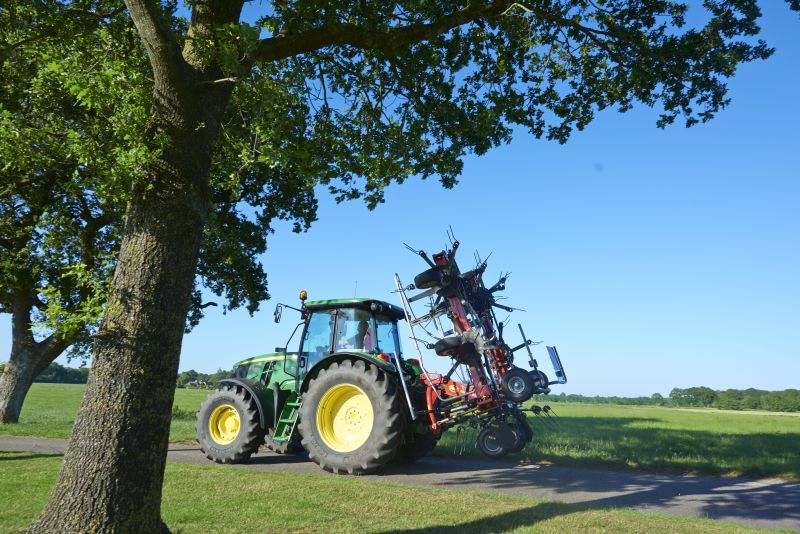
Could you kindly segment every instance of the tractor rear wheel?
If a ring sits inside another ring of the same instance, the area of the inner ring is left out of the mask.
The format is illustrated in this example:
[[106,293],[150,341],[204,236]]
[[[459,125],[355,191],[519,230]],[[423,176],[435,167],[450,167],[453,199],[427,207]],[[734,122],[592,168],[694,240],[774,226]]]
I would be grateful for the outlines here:
[[345,360],[320,371],[318,375],[310,381],[301,406],[299,427],[303,447],[309,452],[309,458],[326,470],[336,473],[362,474],[372,471],[392,460],[400,443],[404,422],[397,386],[394,380],[380,369],[361,360],[355,362]]
[[260,426],[259,416],[255,401],[245,389],[239,386],[227,385],[211,394],[201,406],[196,418],[196,435],[201,449],[208,458],[218,463],[236,463],[246,460],[257,450],[263,439],[264,434]]

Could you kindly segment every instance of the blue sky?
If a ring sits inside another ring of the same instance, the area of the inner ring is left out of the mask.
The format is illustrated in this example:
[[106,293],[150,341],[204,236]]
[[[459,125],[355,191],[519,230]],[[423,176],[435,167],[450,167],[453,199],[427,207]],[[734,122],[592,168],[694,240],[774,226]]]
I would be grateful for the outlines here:
[[[251,318],[244,310],[222,314],[212,307],[203,322],[184,339],[180,368],[207,371],[230,367],[237,360],[285,345],[296,315],[287,309],[281,324],[272,322],[274,303],[296,304],[299,289],[307,289],[310,299],[367,296],[399,303],[392,291],[395,271],[409,284],[426,265],[402,247],[403,241],[434,253],[447,244],[445,231],[451,224],[462,244],[461,267],[470,266],[473,250],[492,254],[486,279],[491,282],[502,271],[511,271],[505,303],[528,311],[514,313],[511,321],[521,323],[530,337],[558,347],[570,381],[556,392],[610,395],[668,394],[673,387],[747,388],[780,389],[800,387],[800,160],[798,88],[800,84],[800,18],[779,1],[764,2],[763,37],[778,50],[768,61],[744,65],[729,85],[732,105],[710,123],[687,129],[678,124],[661,131],[655,127],[657,112],[643,107],[625,114],[605,110],[585,131],[575,133],[567,145],[538,141],[521,131],[510,145],[467,159],[459,185],[444,191],[435,180],[411,179],[386,191],[386,203],[370,213],[359,201],[337,205],[322,191],[318,220],[306,234],[293,234],[287,226],[279,226],[264,257],[272,298]],[[10,351],[10,315],[0,315],[0,356]],[[406,356],[413,355],[413,345],[404,338]],[[543,345],[537,354],[540,362],[547,360]],[[515,326],[507,341],[516,344]],[[426,354],[426,362],[440,358]]]

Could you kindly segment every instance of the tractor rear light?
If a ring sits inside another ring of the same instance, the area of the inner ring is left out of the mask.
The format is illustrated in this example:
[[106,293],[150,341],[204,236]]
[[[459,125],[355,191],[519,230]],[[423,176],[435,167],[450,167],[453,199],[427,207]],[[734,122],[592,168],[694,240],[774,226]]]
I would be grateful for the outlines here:
[[379,353],[378,356],[381,359],[388,363],[391,363],[391,357],[387,354],[383,353]]
[[421,366],[420,361],[421,360],[415,359],[409,359],[408,362],[412,365],[419,367]]

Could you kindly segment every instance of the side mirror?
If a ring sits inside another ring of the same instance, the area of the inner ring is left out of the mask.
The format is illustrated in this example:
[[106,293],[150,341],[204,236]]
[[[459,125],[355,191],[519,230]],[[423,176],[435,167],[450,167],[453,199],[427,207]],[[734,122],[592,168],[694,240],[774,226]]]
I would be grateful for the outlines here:
[[281,319],[282,314],[283,306],[282,304],[277,304],[274,313],[274,321],[275,323],[279,323]]

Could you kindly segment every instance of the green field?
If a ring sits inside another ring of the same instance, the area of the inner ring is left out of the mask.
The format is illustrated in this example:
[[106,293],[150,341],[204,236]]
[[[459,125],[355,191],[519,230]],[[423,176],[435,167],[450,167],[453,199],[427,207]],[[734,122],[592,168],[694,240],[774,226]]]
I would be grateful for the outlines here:
[[[547,461],[559,464],[670,471],[781,477],[800,479],[800,414],[791,414],[603,405],[569,404],[553,404],[559,416],[559,427],[554,427],[531,415],[530,420],[537,437],[521,452],[509,457],[521,461],[536,462]],[[24,407],[19,425],[0,425],[0,434],[32,435],[68,438],[83,391],[83,385],[34,384]],[[191,442],[194,438],[194,413],[209,391],[178,389],[176,395],[174,414],[170,437],[173,442]],[[457,446],[455,431],[447,432],[435,454],[452,455]],[[475,433],[467,433],[464,454],[480,454],[473,448]]]
[[[492,494],[423,489],[368,481],[354,477],[329,477],[269,472],[250,472],[230,466],[203,466],[169,463],[166,470],[162,508],[162,516],[174,533],[235,532],[383,532],[387,533],[518,532],[560,533],[567,532],[606,533],[741,533],[761,531],[704,520],[662,516],[621,509],[592,510],[580,505],[559,504]],[[0,510],[0,533],[15,532],[32,522],[45,503],[55,480],[61,457],[38,454],[0,452],[0,492],[4,503]]]
[[[0,435],[38,436],[60,438],[68,438],[70,434],[85,389],[85,385],[65,384],[34,383],[25,401],[19,423],[12,425],[0,425]],[[173,409],[173,418],[170,434],[170,442],[189,442],[194,440],[195,413],[204,399],[209,395],[210,390],[190,389],[177,389]]]
[[[552,404],[559,417],[557,427],[546,423],[540,417],[528,416],[537,437],[523,451],[510,457],[525,461],[547,461],[559,464],[729,475],[772,476],[800,480],[800,414],[684,409],[657,407],[574,404]],[[449,432],[442,441],[443,449],[453,452],[456,434]]]

